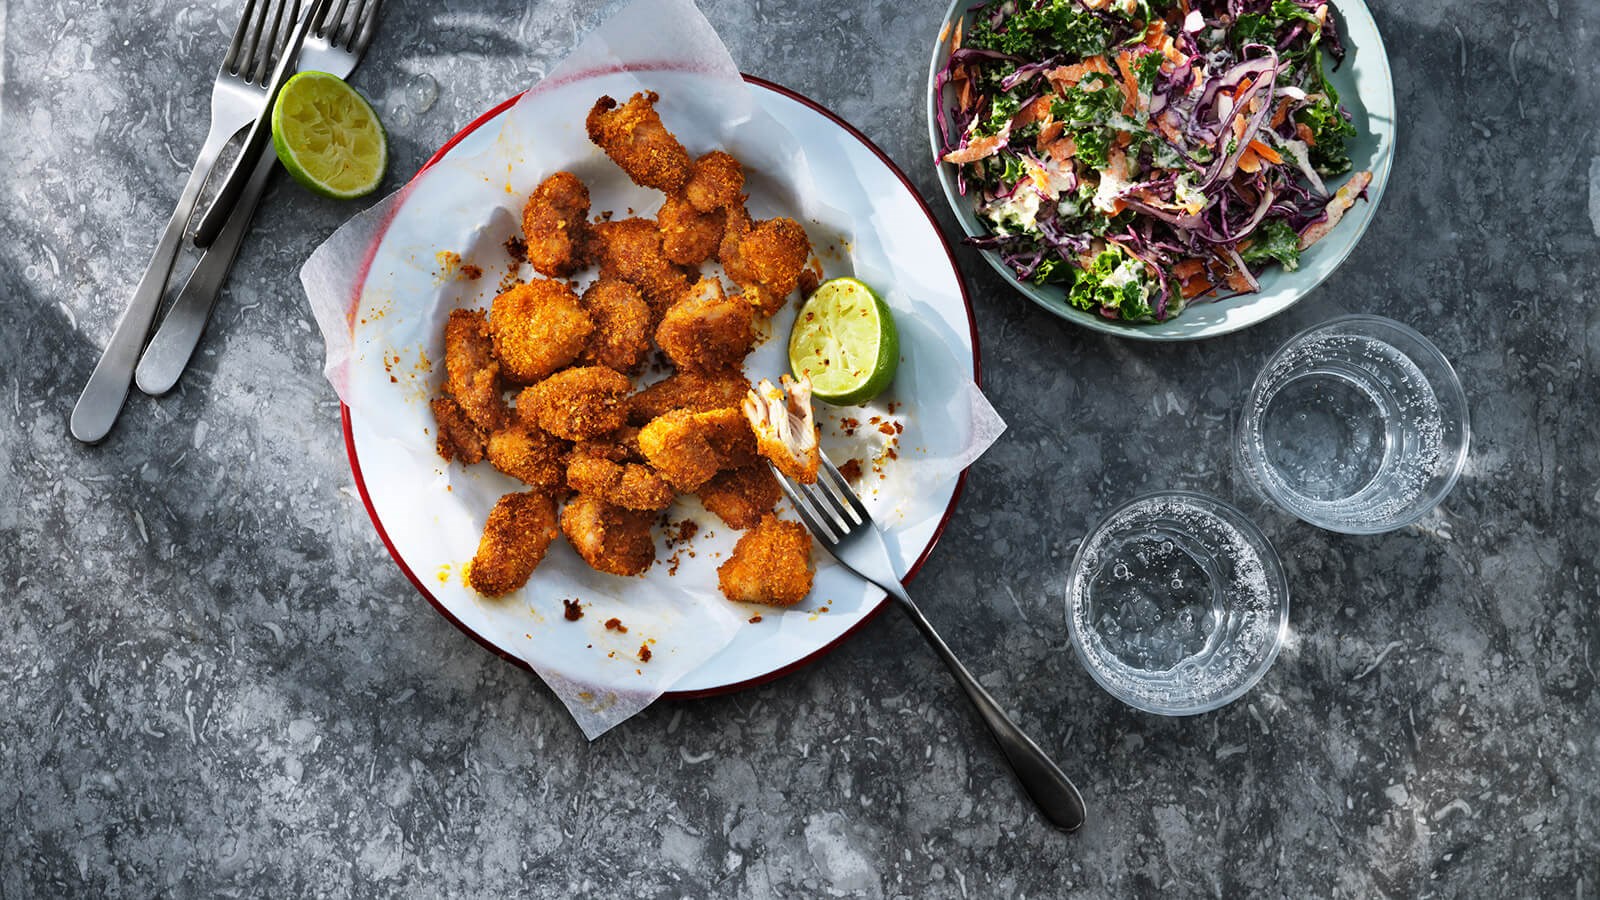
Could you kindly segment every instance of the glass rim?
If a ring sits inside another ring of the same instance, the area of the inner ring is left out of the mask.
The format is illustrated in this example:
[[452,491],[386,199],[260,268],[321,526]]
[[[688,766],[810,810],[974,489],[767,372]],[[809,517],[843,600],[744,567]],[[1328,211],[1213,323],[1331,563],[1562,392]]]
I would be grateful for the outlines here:
[[[1290,609],[1290,588],[1279,555],[1265,534],[1237,507],[1216,497],[1186,489],[1168,489],[1140,494],[1118,505],[1101,517],[1085,536],[1073,556],[1065,592],[1065,610],[1070,641],[1079,664],[1103,690],[1127,706],[1141,712],[1170,717],[1187,717],[1212,712],[1236,701],[1254,687],[1271,668],[1286,642]],[[1276,599],[1277,626],[1269,633],[1267,650],[1260,661],[1238,685],[1202,703],[1183,706],[1154,703],[1138,698],[1110,683],[1090,660],[1083,646],[1085,638],[1077,626],[1073,612],[1074,598],[1083,575],[1085,550],[1117,516],[1134,507],[1161,498],[1176,498],[1199,502],[1206,510],[1236,528],[1259,559],[1270,591]]]
[[[1316,528],[1336,533],[1356,535],[1382,534],[1401,529],[1420,520],[1437,507],[1453,490],[1465,468],[1471,444],[1470,413],[1463,383],[1453,365],[1431,340],[1410,326],[1390,318],[1368,313],[1351,313],[1337,316],[1303,329],[1286,340],[1271,353],[1255,375],[1236,424],[1233,443],[1235,459],[1247,473],[1247,480],[1252,490],[1280,509]],[[1437,487],[1420,498],[1411,511],[1381,525],[1367,527],[1329,524],[1309,517],[1269,481],[1248,473],[1253,468],[1246,460],[1244,433],[1249,411],[1263,394],[1275,364],[1294,348],[1312,336],[1351,324],[1364,324],[1391,331],[1412,345],[1400,348],[1410,357],[1414,349],[1440,369],[1444,378],[1442,382],[1424,371],[1442,410],[1448,410],[1459,423],[1460,441],[1448,466],[1439,472],[1440,481]]]

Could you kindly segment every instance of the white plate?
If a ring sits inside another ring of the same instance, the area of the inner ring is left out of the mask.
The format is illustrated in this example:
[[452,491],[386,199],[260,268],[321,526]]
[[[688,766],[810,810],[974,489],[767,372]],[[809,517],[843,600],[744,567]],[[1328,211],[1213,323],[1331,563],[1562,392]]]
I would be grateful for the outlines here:
[[[1061,286],[1019,281],[997,252],[985,249],[981,254],[1004,280],[1035,303],[1058,316],[1091,329],[1126,338],[1161,341],[1202,339],[1219,336],[1254,325],[1288,309],[1326,280],[1349,255],[1367,229],[1384,192],[1392,165],[1395,122],[1394,86],[1385,47],[1369,10],[1362,0],[1332,0],[1346,56],[1339,68],[1328,74],[1359,134],[1347,142],[1353,173],[1365,170],[1373,173],[1364,202],[1357,202],[1328,235],[1304,252],[1295,273],[1270,266],[1260,279],[1260,292],[1220,300],[1197,302],[1163,323],[1136,324],[1108,320],[1095,313],[1071,307]],[[966,234],[975,237],[988,235],[988,228],[976,217],[971,199],[957,192],[954,164],[938,164],[938,174],[945,196]],[[933,89],[934,78],[949,55],[949,43],[936,40],[928,80],[928,129],[935,159],[940,143],[934,112],[938,98]],[[980,0],[954,0],[946,15],[944,28],[966,14]],[[1349,180],[1349,174],[1326,181],[1331,192]]]
[[[747,76],[755,102],[799,140],[810,164],[814,190],[854,233],[848,255],[857,274],[882,289],[900,327],[903,361],[887,401],[898,401],[906,417],[901,454],[924,448],[947,453],[970,438],[971,423],[961,387],[979,379],[976,333],[969,303],[951,252],[925,204],[890,160],[860,133],[815,103],[787,89]],[[603,666],[590,670],[581,653],[581,638],[566,646],[508,646],[504,624],[488,621],[505,608],[483,603],[456,578],[438,576],[471,555],[471,548],[441,546],[426,526],[441,464],[385,438],[347,406],[343,422],[351,466],[372,520],[399,567],[442,615],[499,655],[526,668],[530,655],[541,667],[587,683],[605,684],[613,676]],[[763,621],[741,626],[727,648],[681,678],[666,696],[710,695],[753,685],[785,673],[826,651],[884,607],[884,594],[836,567],[819,549],[817,578],[811,597],[792,611],[751,608]],[[915,572],[934,545],[959,496],[964,473],[926,494],[904,499],[924,513],[881,522],[902,571]],[[514,98],[487,112],[447,143],[424,168],[454,153],[477,154],[494,139],[495,128],[482,128],[507,110]],[[414,270],[416,259],[397,259],[403,251],[380,239],[367,272]],[[425,181],[396,207],[393,220],[433,214]],[[353,389],[378,391],[389,379],[369,363],[352,373]],[[620,589],[646,599],[660,566],[639,579],[618,579]],[[536,612],[560,614],[550,598],[528,601]],[[756,351],[781,360],[781,338]],[[828,276],[845,274],[820,246]],[[788,318],[774,321],[773,334],[788,334]],[[594,78],[595,97],[607,87],[604,74]],[[489,470],[482,478],[492,488],[502,476]],[[538,571],[528,588],[537,595]],[[661,73],[666,84],[678,76]]]

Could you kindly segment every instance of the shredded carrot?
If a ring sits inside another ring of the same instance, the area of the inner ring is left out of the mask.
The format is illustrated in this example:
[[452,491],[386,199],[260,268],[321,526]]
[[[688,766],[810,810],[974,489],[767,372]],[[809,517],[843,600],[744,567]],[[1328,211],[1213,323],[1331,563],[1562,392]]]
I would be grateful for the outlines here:
[[1236,270],[1229,273],[1226,280],[1229,287],[1238,292],[1249,292],[1253,290],[1249,282],[1243,273]]
[[1215,285],[1204,277],[1197,277],[1182,283],[1182,296],[1188,300],[1214,289]]
[[1132,139],[1131,133],[1124,131],[1117,131],[1115,139],[1115,144],[1119,147],[1126,147],[1131,143]]
[[1258,172],[1260,168],[1260,160],[1253,150],[1253,142],[1251,147],[1247,147],[1240,156],[1237,162],[1237,166],[1238,170],[1248,174],[1252,174]]
[[1241,112],[1234,119],[1232,123],[1232,131],[1235,139],[1241,139],[1246,129],[1247,122],[1247,118],[1245,114]]
[[1048,151],[1050,147],[1064,132],[1064,123],[1057,121],[1050,121],[1042,126],[1036,141],[1037,148],[1042,152]]
[[1055,141],[1046,148],[1046,152],[1056,161],[1064,161],[1074,158],[1076,151],[1075,140],[1069,136]]
[[1173,274],[1181,280],[1187,281],[1193,276],[1203,271],[1205,266],[1204,261],[1198,258],[1188,258],[1178,262],[1172,267]]
[[964,19],[957,20],[952,43],[952,51],[960,48],[962,44]]
[[1296,130],[1297,135],[1310,146],[1315,146],[1314,132],[1310,127],[1303,123],[1297,123]]
[[1171,42],[1167,38],[1165,21],[1156,18],[1147,29],[1143,43],[1147,46],[1158,50],[1163,49],[1166,44]]
[[1262,159],[1274,164],[1281,164],[1283,160],[1282,156],[1273,148],[1259,140],[1252,140],[1249,146],[1249,150],[1253,152]]
[[1051,95],[1045,94],[1036,98],[1016,113],[1011,121],[1012,129],[1019,129],[1034,122],[1043,120],[1049,113],[1051,102]]
[[1272,116],[1270,123],[1270,127],[1275,128],[1279,127],[1286,120],[1288,109],[1290,103],[1287,98],[1279,103]]
[[1130,54],[1126,51],[1120,51],[1115,59],[1123,79],[1125,99],[1122,113],[1127,116],[1132,116],[1137,108],[1139,93],[1137,80],[1132,71],[1130,63]]

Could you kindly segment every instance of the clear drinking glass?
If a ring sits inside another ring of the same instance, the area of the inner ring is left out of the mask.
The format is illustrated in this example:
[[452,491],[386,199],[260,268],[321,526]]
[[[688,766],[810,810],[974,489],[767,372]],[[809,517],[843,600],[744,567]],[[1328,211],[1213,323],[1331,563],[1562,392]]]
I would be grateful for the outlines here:
[[1449,493],[1464,466],[1469,442],[1468,412],[1460,381],[1450,364],[1428,340],[1406,325],[1376,316],[1354,315],[1334,319],[1295,336],[1273,354],[1254,382],[1241,414],[1235,446],[1240,472],[1254,491],[1309,523],[1335,532],[1370,534],[1397,529],[1422,517]]
[[1093,529],[1076,553],[1067,588],[1067,612],[1071,640],[1079,660],[1101,686],[1130,706],[1161,715],[1190,715],[1214,710],[1240,697],[1266,673],[1283,643],[1288,621],[1288,588],[1278,557],[1262,533],[1236,509],[1212,498],[1175,490],[1138,497],[1113,511]]

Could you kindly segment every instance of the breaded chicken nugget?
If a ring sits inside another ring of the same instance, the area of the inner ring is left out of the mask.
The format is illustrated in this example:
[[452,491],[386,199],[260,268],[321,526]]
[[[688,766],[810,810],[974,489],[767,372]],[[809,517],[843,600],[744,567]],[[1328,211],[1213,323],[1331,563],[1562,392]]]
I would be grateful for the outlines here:
[[595,329],[579,358],[583,362],[603,366],[622,372],[636,370],[649,351],[654,314],[637,289],[626,281],[599,279],[582,294],[581,302],[595,324]]
[[552,495],[560,494],[566,486],[565,459],[569,447],[566,442],[525,421],[518,420],[492,434],[488,440],[487,457],[494,468],[526,483],[537,490]]
[[601,278],[627,281],[638,288],[657,314],[676,301],[690,283],[688,276],[667,258],[663,249],[661,233],[656,221],[640,218],[630,218],[593,225],[595,255],[599,261]]
[[595,570],[616,575],[635,575],[647,570],[655,558],[655,543],[650,531],[654,513],[628,510],[609,504],[594,496],[579,494],[570,501],[562,511],[560,519],[561,529],[580,556]]
[[803,483],[816,483],[820,461],[819,435],[811,402],[812,385],[808,376],[797,382],[785,374],[780,377],[781,389],[764,378],[756,388],[749,391],[742,405],[742,410],[756,439],[758,452],[772,462],[784,475]]
[[681,372],[670,376],[643,389],[629,400],[628,420],[636,424],[643,424],[677,408],[698,412],[739,406],[750,387],[742,372],[731,370],[704,374]]
[[610,95],[599,98],[586,117],[587,134],[635,183],[672,194],[679,191],[690,174],[691,164],[688,154],[673,134],[665,128],[653,104],[659,100],[659,94],[652,92],[634,94],[621,108]]
[[536,492],[506,494],[495,505],[488,516],[478,549],[468,569],[468,582],[476,591],[489,596],[500,596],[523,586],[542,560],[557,531],[555,503],[548,495]]
[[533,384],[573,361],[584,348],[594,329],[594,323],[569,286],[559,281],[538,279],[516,286],[495,298],[488,318],[495,350],[507,379],[520,384]]
[[683,196],[699,211],[707,212],[741,206],[743,197],[744,175],[740,164],[731,154],[718,150],[709,152],[696,160],[684,188]]
[[624,423],[625,403],[632,386],[626,376],[606,367],[592,366],[564,370],[522,391],[517,397],[517,413],[519,417],[559,437],[574,440],[589,439],[614,431]]
[[730,212],[723,239],[719,246],[718,257],[730,279],[740,286],[750,301],[766,315],[774,314],[796,289],[811,253],[809,240],[803,228],[795,220],[783,217],[753,223],[741,209]]
[[655,334],[656,342],[680,370],[699,373],[725,371],[737,368],[751,348],[756,337],[751,306],[739,299],[725,297],[719,278],[707,277],[700,280],[665,312]]
[[453,398],[442,396],[433,399],[430,404],[436,420],[436,449],[439,455],[447,461],[458,459],[465,465],[475,464],[484,458],[486,437],[482,429],[473,423]]
[[628,509],[650,511],[663,509],[672,503],[676,493],[659,475],[647,466],[634,463],[621,463],[607,459],[589,456],[576,456],[569,463],[566,472],[567,485],[574,491],[599,498],[611,504]]
[[684,197],[675,195],[668,198],[657,213],[657,221],[660,227],[663,253],[672,263],[688,266],[697,266],[712,257],[717,251],[725,229],[726,212],[718,208],[707,212],[698,210]]
[[769,467],[763,461],[720,472],[696,492],[705,508],[716,515],[731,528],[742,530],[754,526],[764,514],[772,511],[781,497],[781,490]]
[[522,224],[528,262],[542,275],[558,278],[569,276],[587,265],[589,193],[583,182],[570,172],[558,171],[543,181],[531,194],[523,210]]
[[455,399],[461,411],[481,430],[490,432],[503,426],[508,419],[508,409],[502,394],[501,365],[495,357],[486,314],[480,310],[457,309],[451,312],[445,328],[445,360],[446,372],[445,391]]
[[673,410],[651,421],[639,432],[639,444],[646,461],[677,490],[685,493],[696,491],[722,469],[739,467],[754,459],[754,436],[737,409],[723,409],[704,412]]
[[741,535],[729,559],[718,568],[719,588],[729,600],[784,607],[793,606],[810,594],[813,578],[811,558],[812,539],[808,530],[798,523],[784,521],[769,513],[762,516],[755,528]]

